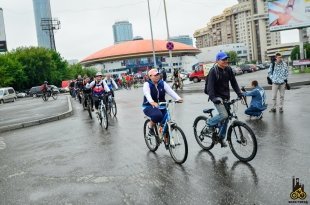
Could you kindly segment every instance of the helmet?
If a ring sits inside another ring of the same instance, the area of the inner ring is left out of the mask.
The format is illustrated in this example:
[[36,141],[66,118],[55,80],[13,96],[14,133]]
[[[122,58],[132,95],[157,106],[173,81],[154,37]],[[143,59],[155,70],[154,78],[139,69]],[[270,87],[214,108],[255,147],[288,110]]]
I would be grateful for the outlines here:
[[102,73],[101,72],[97,72],[96,74],[96,78],[98,76],[102,76]]
[[46,81],[44,81],[44,84],[48,84],[48,82]]

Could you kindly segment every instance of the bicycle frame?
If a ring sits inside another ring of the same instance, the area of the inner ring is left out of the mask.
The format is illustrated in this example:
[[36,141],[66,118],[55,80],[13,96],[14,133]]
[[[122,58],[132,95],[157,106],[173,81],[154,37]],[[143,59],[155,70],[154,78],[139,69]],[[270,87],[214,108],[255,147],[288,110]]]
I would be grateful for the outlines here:
[[159,129],[159,126],[164,125],[162,126],[163,128],[162,133],[164,136],[167,132],[169,133],[168,140],[168,144],[170,144],[171,128],[174,125],[176,125],[176,122],[172,121],[171,116],[168,105],[174,101],[170,100],[167,102],[160,102],[159,105],[159,110],[166,109],[166,112],[163,118],[163,120],[159,123],[157,123],[157,129]]

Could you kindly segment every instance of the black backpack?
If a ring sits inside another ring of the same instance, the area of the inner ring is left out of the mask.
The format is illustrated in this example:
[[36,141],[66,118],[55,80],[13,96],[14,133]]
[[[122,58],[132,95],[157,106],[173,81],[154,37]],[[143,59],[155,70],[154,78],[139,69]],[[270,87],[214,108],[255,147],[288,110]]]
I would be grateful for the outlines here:
[[[267,82],[270,86],[271,85],[273,84],[271,79],[268,75],[267,78]],[[273,75],[274,70],[275,66],[275,62],[272,62],[272,66],[271,75]]]
[[210,74],[212,70],[215,69],[216,77],[217,81],[219,78],[219,76],[218,67],[214,65],[210,70],[208,73],[208,74],[205,78],[205,84],[204,93],[208,95],[208,89],[207,91],[208,87],[207,89],[208,83],[209,72]]

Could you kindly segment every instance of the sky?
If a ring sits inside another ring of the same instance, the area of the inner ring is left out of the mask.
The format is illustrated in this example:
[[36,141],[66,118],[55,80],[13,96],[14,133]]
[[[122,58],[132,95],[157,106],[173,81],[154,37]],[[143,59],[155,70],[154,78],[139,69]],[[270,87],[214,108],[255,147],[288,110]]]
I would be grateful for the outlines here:
[[[93,53],[106,47],[112,46],[114,43],[112,26],[116,21],[123,20],[127,20],[132,23],[134,36],[141,36],[145,39],[151,39],[147,0],[50,0],[53,18],[58,18],[61,22],[61,29],[55,32],[56,50],[67,60],[75,59],[82,60]],[[185,35],[193,36],[194,31],[205,26],[213,16],[221,14],[225,8],[237,4],[237,0],[166,0],[166,4],[170,36]],[[32,0],[0,0],[0,6],[3,10],[7,44],[9,50],[22,46],[37,46],[35,23]],[[167,39],[167,35],[163,0],[149,0],[150,4],[153,33],[154,39]],[[298,30],[281,31],[281,43],[298,42]]]

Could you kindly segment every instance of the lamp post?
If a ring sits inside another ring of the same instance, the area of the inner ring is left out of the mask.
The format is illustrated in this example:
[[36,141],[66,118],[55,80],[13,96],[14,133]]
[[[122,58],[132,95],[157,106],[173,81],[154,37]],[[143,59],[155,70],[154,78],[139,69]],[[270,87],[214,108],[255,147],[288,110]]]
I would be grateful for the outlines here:
[[[167,15],[166,4],[165,0],[163,0],[164,5],[165,17],[166,22],[167,36],[167,41],[170,41],[170,38],[169,29]],[[169,50],[169,61],[170,65],[169,66],[172,71],[172,50]]]
[[147,0],[148,4],[149,19],[150,23],[151,36],[152,42],[153,57],[154,65],[154,67],[157,68],[156,61],[156,59],[154,45],[153,33],[152,26],[151,16],[150,7],[149,0]]

